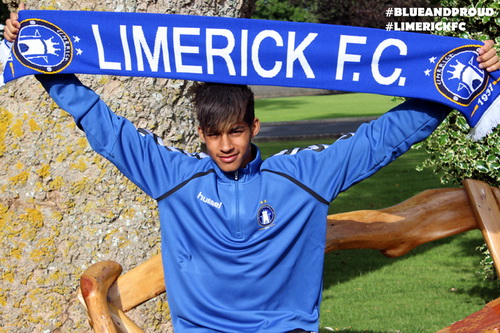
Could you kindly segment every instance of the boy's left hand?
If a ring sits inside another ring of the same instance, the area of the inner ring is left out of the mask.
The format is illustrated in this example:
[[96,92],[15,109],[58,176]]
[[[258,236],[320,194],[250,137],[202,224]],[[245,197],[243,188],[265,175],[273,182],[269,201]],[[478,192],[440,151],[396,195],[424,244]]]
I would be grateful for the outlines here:
[[496,51],[493,47],[494,43],[493,40],[488,40],[484,41],[484,45],[478,49],[479,55],[477,59],[479,63],[479,67],[487,70],[485,71],[491,72],[500,69],[500,63],[499,58]]

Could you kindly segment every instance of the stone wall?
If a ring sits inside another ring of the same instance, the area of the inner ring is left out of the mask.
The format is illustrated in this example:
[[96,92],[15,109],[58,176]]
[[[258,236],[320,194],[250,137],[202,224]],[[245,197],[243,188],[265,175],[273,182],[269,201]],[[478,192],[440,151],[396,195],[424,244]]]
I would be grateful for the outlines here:
[[[26,77],[10,83],[0,90],[0,263],[0,332],[84,332],[89,330],[85,313],[75,298],[81,272],[97,261],[110,259],[121,263],[125,272],[160,251],[159,224],[155,202],[140,191],[108,162],[93,152],[70,116],[56,106],[33,77]],[[166,143],[190,150],[198,150],[200,145],[196,135],[196,126],[190,104],[189,93],[192,83],[176,80],[98,76],[80,76],[83,82],[93,88],[115,112],[130,119],[138,127],[148,128],[164,138]],[[80,1],[68,0],[52,1],[26,1],[27,9],[101,10],[114,11],[170,13],[204,15],[243,16],[254,1],[233,0],[229,1],[178,0],[138,1],[116,0],[98,1],[84,0]],[[130,316],[148,332],[171,331],[168,308],[163,295],[129,312]],[[13,11],[17,2],[3,0]]]

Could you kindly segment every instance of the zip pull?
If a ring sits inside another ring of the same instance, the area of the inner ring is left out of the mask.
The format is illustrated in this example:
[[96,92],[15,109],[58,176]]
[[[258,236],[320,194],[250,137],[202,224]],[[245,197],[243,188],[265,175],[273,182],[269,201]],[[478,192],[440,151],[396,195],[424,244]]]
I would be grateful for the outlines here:
[[236,171],[234,175],[234,178],[236,182],[238,179],[238,171]]

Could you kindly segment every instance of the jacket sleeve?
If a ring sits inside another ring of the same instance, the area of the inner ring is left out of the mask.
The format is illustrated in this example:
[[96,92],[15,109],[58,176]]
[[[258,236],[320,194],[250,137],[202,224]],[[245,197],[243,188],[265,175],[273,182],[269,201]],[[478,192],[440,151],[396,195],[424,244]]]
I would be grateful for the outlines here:
[[385,166],[410,149],[412,145],[423,140],[429,136],[449,113],[449,108],[437,103],[420,100],[408,100],[383,115],[378,119],[360,126],[355,134],[345,139],[341,139],[322,151],[304,150],[294,155],[277,156],[271,164],[275,168],[283,170],[298,181],[315,192],[326,201],[330,202],[340,193],[360,181],[367,178]]
[[113,113],[97,94],[83,84],[73,75],[37,75],[37,77],[49,94],[60,107],[72,115],[78,127],[84,131],[92,148],[110,161],[126,176],[150,196],[156,199],[168,189],[174,185],[179,176],[178,171],[191,169],[185,165],[194,162],[195,158],[177,152],[169,151],[163,146],[159,145],[152,136],[141,134],[130,121]]

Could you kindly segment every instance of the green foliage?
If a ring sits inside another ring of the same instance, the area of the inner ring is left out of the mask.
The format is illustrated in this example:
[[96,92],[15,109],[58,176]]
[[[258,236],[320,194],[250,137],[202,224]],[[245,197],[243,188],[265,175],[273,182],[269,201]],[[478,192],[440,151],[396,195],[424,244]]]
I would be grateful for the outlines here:
[[[434,167],[436,171],[442,174],[441,181],[445,183],[460,184],[463,179],[472,178],[483,180],[494,186],[500,186],[500,166],[499,151],[500,143],[499,128],[479,142],[474,142],[466,136],[469,130],[464,117],[453,111],[445,122],[422,144],[431,154],[430,158],[424,162],[424,166]],[[445,19],[448,21],[464,21],[467,26],[468,31],[446,32],[448,35],[479,40],[496,39],[496,43],[500,44],[499,30],[500,18],[496,15],[491,17],[455,17]],[[480,0],[475,2],[468,0],[441,0],[442,7],[451,8],[492,8],[500,13],[500,0]],[[444,20],[445,18],[438,18]]]
[[281,20],[283,21],[302,22],[318,22],[311,10],[312,3],[311,5],[308,1],[292,0],[257,0],[256,5],[256,9],[252,17],[256,19]]
[[480,141],[473,141],[468,136],[470,129],[464,117],[455,110],[448,117],[428,139],[421,144],[430,153],[430,157],[418,168],[431,167],[441,176],[441,182],[445,184],[460,185],[463,179],[469,178],[482,180],[493,186],[500,186],[500,138],[498,129]]
[[485,243],[484,245],[475,248],[483,254],[483,258],[481,262],[480,263],[482,270],[477,272],[478,276],[482,276],[483,280],[487,281],[491,281],[496,279],[496,272],[494,266],[493,260],[487,247]]
[[484,40],[491,39],[495,40],[496,44],[500,44],[500,18],[498,14],[500,11],[500,0],[481,0],[477,1],[465,0],[441,0],[442,7],[451,8],[492,8],[496,11],[496,15],[481,17],[480,16],[466,17],[436,18],[437,20],[449,22],[465,22],[467,26],[467,31],[457,31],[455,32],[451,31],[443,32],[442,34],[464,38],[468,38],[478,40]]

